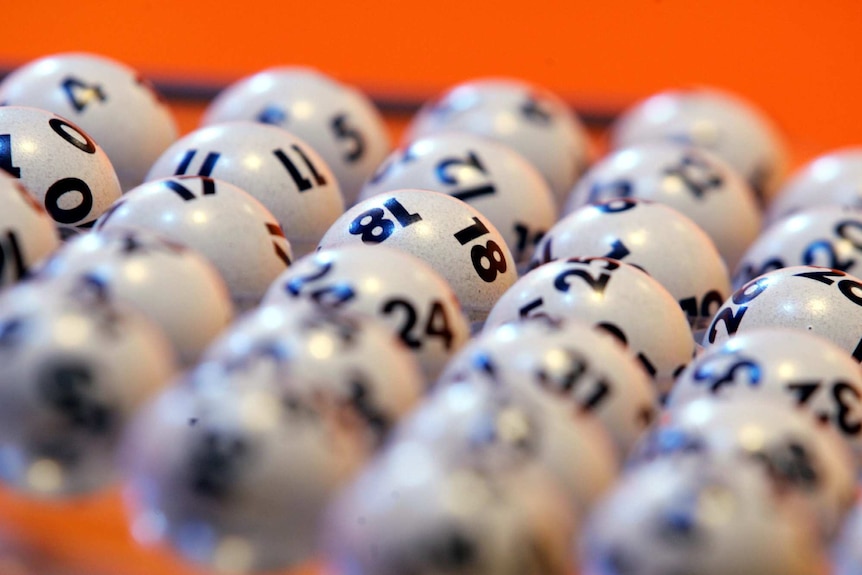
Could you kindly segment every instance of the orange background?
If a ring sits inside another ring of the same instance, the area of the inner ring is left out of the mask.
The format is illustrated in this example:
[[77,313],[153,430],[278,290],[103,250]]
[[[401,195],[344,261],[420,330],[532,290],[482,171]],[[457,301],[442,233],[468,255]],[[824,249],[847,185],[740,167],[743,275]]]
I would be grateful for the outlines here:
[[459,81],[482,75],[510,75],[532,80],[561,94],[583,112],[610,114],[652,92],[672,86],[708,83],[731,89],[753,100],[776,120],[797,148],[812,153],[859,142],[862,131],[862,41],[862,4],[856,0],[810,2],[713,0],[591,1],[475,2],[467,0],[392,0],[337,2],[298,0],[230,2],[143,0],[110,3],[99,0],[6,0],[2,12],[4,28],[0,50],[0,66],[8,67],[48,53],[71,50],[94,51],[121,59],[155,78],[220,85],[273,64],[311,64],[380,97],[416,103]]
[[[198,0],[69,1],[5,0],[1,13],[4,24],[0,44],[0,67],[8,69],[41,55],[81,49],[115,57],[162,81],[218,87],[262,68],[280,64],[308,64],[355,84],[381,99],[415,105],[457,82],[476,76],[509,75],[531,80],[561,94],[583,114],[606,116],[659,89],[694,84],[711,84],[735,91],[755,102],[775,119],[788,137],[797,163],[831,148],[862,143],[862,40],[862,2],[694,1],[683,0],[564,2],[471,2],[467,0],[385,0],[347,3],[287,0],[279,2],[209,2]],[[163,554],[138,550],[125,530],[116,495],[72,504],[50,505],[27,502],[0,491],[0,531],[12,525],[24,539],[64,561],[116,575],[192,574]],[[174,103],[185,132],[193,127],[202,104]]]

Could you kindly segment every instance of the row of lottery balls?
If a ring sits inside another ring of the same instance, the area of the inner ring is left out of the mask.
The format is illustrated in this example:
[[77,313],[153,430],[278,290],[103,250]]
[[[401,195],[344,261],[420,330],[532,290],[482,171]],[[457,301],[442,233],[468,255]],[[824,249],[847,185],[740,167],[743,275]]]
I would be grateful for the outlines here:
[[[315,548],[316,530],[308,527],[324,520],[329,559],[371,573],[399,573],[411,565],[446,572],[457,567],[483,572],[515,572],[525,563],[558,574],[569,568],[577,521],[593,511],[585,534],[584,562],[643,561],[643,568],[692,558],[691,535],[735,549],[785,549],[792,541],[794,553],[742,554],[766,573],[813,573],[822,566],[822,543],[835,537],[854,500],[855,458],[836,430],[849,439],[859,434],[860,375],[852,356],[832,343],[800,331],[755,331],[709,349],[681,373],[664,417],[633,457],[640,459],[675,457],[624,478],[615,488],[619,462],[656,418],[659,394],[642,361],[613,338],[584,324],[538,317],[492,329],[459,352],[424,405],[416,407],[426,385],[411,353],[375,323],[332,314],[295,300],[261,308],[235,325],[206,352],[206,359],[177,384],[159,393],[174,372],[169,346],[149,323],[125,311],[110,295],[110,279],[89,273],[74,284],[26,282],[0,297],[3,411],[2,479],[30,493],[59,496],[96,490],[114,477],[113,454],[127,421],[144,400],[156,395],[126,434],[123,461],[134,497],[134,532],[144,539],[166,539],[187,558],[232,571],[277,568],[304,560]],[[554,281],[595,290],[587,277],[600,270],[616,273],[612,259],[570,262]],[[129,256],[182,251],[175,245],[127,231],[114,237]],[[821,283],[831,278],[841,294],[862,284],[838,272],[797,268],[791,277]],[[759,282],[743,292],[751,303],[778,285]],[[700,549],[710,573],[724,573],[721,556]],[[336,492],[356,478],[325,521],[322,514]],[[712,393],[733,396],[729,402],[687,399]],[[428,322],[429,335],[446,340],[443,324]],[[357,478],[358,471],[382,445],[386,450]],[[379,260],[389,249],[355,248]],[[649,277],[635,268],[616,263],[641,278]],[[635,509],[639,530],[630,525]]]

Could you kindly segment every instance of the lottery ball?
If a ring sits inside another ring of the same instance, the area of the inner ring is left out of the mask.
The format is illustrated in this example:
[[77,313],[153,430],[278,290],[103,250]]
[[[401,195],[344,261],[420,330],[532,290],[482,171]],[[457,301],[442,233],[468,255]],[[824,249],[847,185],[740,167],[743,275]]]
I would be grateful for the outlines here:
[[559,205],[563,204],[566,195],[589,162],[589,141],[581,122],[562,100],[548,91],[521,81],[510,79],[480,79],[455,86],[435,101],[422,108],[407,130],[404,140],[408,142],[436,133],[454,131],[471,133],[498,141],[514,149],[535,166],[547,181]]
[[792,405],[797,405],[810,412],[821,422],[830,424],[852,446],[857,461],[862,461],[862,375],[856,360],[832,342],[808,332],[783,328],[761,328],[746,332],[705,350],[678,377],[667,402],[668,408],[673,408],[700,397],[710,396],[733,397],[764,396]]
[[784,145],[776,129],[766,117],[749,103],[736,96],[713,89],[701,88],[686,90],[672,90],[656,94],[630,108],[615,122],[611,134],[612,149],[620,149],[641,142],[659,140],[669,140],[691,144],[708,149],[724,159],[748,181],[763,206],[767,205],[775,193],[784,173],[787,160]]
[[718,156],[700,148],[673,142],[647,142],[617,151],[591,167],[573,189],[566,204],[565,213],[570,213],[588,204],[604,203],[618,198],[635,198],[658,202],[672,207],[695,222],[713,241],[729,269],[733,268],[748,246],[757,238],[761,223],[760,209],[748,184],[734,169]]
[[524,263],[528,261],[537,242],[558,218],[555,199],[546,182],[533,166],[512,149],[491,140],[467,133],[443,133],[425,137],[390,155],[371,179],[365,184],[360,195],[360,201],[377,194],[407,188],[426,189],[445,193],[468,203],[488,218],[500,231],[518,263]]
[[263,306],[241,318],[207,350],[204,360],[216,364],[231,375],[238,373],[269,379],[277,386],[299,395],[329,397],[333,403],[345,406],[365,426],[370,443],[377,446],[384,440],[392,427],[417,403],[424,388],[422,376],[413,356],[389,331],[375,321],[361,321],[319,308],[306,301],[298,300],[287,304]]
[[211,567],[214,571],[234,573],[283,569],[307,560],[314,551],[316,528],[329,498],[347,482],[366,456],[359,441],[328,407],[305,401],[264,384],[234,380],[235,385],[196,386],[185,384],[167,389],[137,415],[126,433],[122,457],[132,528],[139,540],[146,543],[167,543],[187,560]]
[[855,497],[855,468],[851,451],[846,443],[832,428],[820,425],[810,414],[765,396],[758,397],[700,398],[665,413],[658,425],[645,439],[633,455],[633,463],[662,458],[698,458],[704,455],[718,459],[726,467],[734,468],[740,458],[758,462],[774,482],[776,489],[793,491],[802,497],[810,511],[816,518],[818,531],[826,540],[834,535]]
[[695,351],[695,344],[685,315],[674,297],[660,284],[643,271],[620,261],[606,258],[571,258],[545,264],[525,275],[497,302],[488,317],[484,330],[489,331],[503,324],[534,316],[546,316],[552,320],[578,319],[608,332],[627,346],[630,352],[643,366],[654,380],[659,392],[666,393],[675,377],[690,361]]
[[53,222],[46,212],[14,178],[0,171],[0,236],[0,290],[13,284],[27,275],[36,263],[53,252],[59,244],[59,237]]
[[785,327],[814,333],[826,338],[848,352],[858,361],[862,358],[862,291],[862,280],[839,270],[809,266],[793,266],[769,272],[750,281],[735,291],[717,312],[703,337],[703,346],[722,343],[732,336],[760,327]]
[[186,176],[148,182],[125,194],[100,220],[97,229],[102,230],[133,227],[150,230],[170,241],[195,250],[209,260],[223,277],[236,306],[241,310],[257,305],[269,285],[292,261],[292,249],[276,219],[264,206],[237,186],[225,182],[197,176]]
[[174,176],[189,174],[221,180],[239,187],[261,202],[277,219],[298,257],[312,251],[328,227],[342,214],[344,207],[337,180],[325,162],[309,145],[281,128],[249,122],[233,122],[199,129],[183,137],[167,149],[154,163],[147,175],[148,181]]
[[819,266],[836,269],[855,275],[862,274],[862,209],[836,205],[807,208],[770,225],[747,250],[733,274],[733,284],[736,288],[767,272],[791,266],[804,265]]
[[855,575],[862,567],[862,546],[860,542],[862,538],[862,504],[857,502],[844,524],[838,537],[831,556],[834,575]]
[[627,475],[601,504],[585,526],[580,546],[583,559],[580,572],[586,575],[614,574],[641,575],[658,575],[683,572],[699,575],[724,575],[730,573],[769,575],[814,575],[828,571],[825,554],[816,536],[809,527],[810,517],[790,494],[775,490],[753,462],[736,462],[731,470],[710,458],[679,461],[656,461]]
[[441,387],[405,420],[394,435],[393,442],[415,441],[430,446],[436,459],[453,466],[464,464],[476,465],[501,474],[524,461],[534,461],[546,468],[556,477],[574,509],[585,514],[616,479],[618,460],[611,440],[601,425],[591,418],[575,413],[528,386],[502,388],[496,381],[481,374],[469,374],[452,383]]
[[766,212],[766,223],[772,223],[799,211],[828,204],[856,207],[862,207],[862,148],[849,148],[828,153],[816,158],[797,170],[781,188]]
[[584,206],[558,222],[542,239],[533,258],[533,265],[540,265],[559,258],[601,256],[623,261],[639,267],[656,279],[676,298],[694,328],[700,328],[707,324],[714,312],[731,291],[727,268],[711,239],[692,221],[674,209],[662,204],[632,199],[618,199],[603,203]]
[[641,364],[630,355],[623,345],[609,334],[593,329],[587,324],[572,320],[551,321],[540,317],[501,326],[491,331],[480,334],[452,359],[438,384],[456,381],[471,374],[490,374],[499,386],[533,386],[557,398],[575,412],[592,415],[602,424],[613,440],[620,458],[624,457],[658,413],[657,394]]
[[234,83],[217,96],[204,113],[202,124],[207,125],[232,121],[254,121],[284,128],[308,143],[323,159],[337,178],[346,206],[355,203],[361,187],[389,151],[390,143],[385,124],[373,104],[364,94],[313,69],[300,67],[278,67],[264,70]]
[[97,282],[84,282],[73,290],[63,291],[24,283],[6,292],[0,300],[0,481],[31,496],[56,498],[87,494],[109,486],[116,480],[115,458],[123,429],[134,413],[175,374],[175,366],[170,345],[157,327],[142,317],[116,305],[104,297]]
[[85,278],[100,283],[106,296],[136,309],[160,326],[173,345],[181,364],[189,366],[196,362],[204,350],[229,324],[233,316],[233,305],[225,282],[212,264],[198,253],[143,229],[117,227],[96,231],[73,238],[40,267],[36,275],[38,280],[71,286]]
[[156,159],[177,137],[177,127],[169,109],[150,83],[135,70],[119,62],[97,55],[82,53],[68,53],[49,56],[31,62],[15,70],[0,83],[0,101],[7,105],[26,106],[48,110],[75,123],[86,131],[107,154],[116,172],[123,190],[128,190],[142,183],[147,170]]
[[329,514],[324,533],[324,561],[336,572],[348,572],[358,575],[402,575],[406,573],[478,575],[488,573],[507,575],[530,573],[561,575],[569,573],[569,542],[574,533],[577,520],[557,485],[545,470],[530,463],[499,474],[468,465],[455,468],[441,464],[427,448],[412,442],[404,442],[393,446],[383,458],[377,460],[337,499]]
[[299,299],[308,299],[328,309],[369,317],[388,327],[415,356],[428,383],[435,381],[451,356],[459,350],[469,338],[470,327],[454,292],[444,278],[420,259],[402,251],[383,246],[345,245],[338,248],[322,250],[299,259],[273,282],[266,294],[263,303],[279,305]]
[[442,193],[423,190],[406,189],[376,195],[357,204],[338,219],[322,238],[319,248],[326,249],[356,244],[375,245],[383,244],[418,257],[448,281],[457,296],[468,318],[476,323],[484,320],[494,303],[515,281],[517,274],[514,260],[502,236],[488,218],[464,202]]
[[122,193],[116,174],[107,156],[91,137],[73,123],[50,112],[34,108],[11,106],[0,106],[0,167],[19,181],[52,218],[58,227],[72,232],[92,227],[96,220]]

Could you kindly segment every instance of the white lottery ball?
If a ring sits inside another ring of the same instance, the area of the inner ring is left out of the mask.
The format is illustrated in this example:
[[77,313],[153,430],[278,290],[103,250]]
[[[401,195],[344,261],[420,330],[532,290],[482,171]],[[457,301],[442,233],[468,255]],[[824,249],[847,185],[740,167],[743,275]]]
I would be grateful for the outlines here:
[[450,357],[460,349],[469,338],[470,327],[457,298],[446,280],[420,259],[402,251],[383,246],[345,245],[338,248],[322,250],[299,259],[272,283],[263,301],[268,304],[281,304],[298,299],[309,299],[329,309],[368,316],[388,327],[417,358],[427,383],[435,381]]
[[367,429],[370,443],[380,444],[390,430],[418,401],[424,389],[423,378],[413,356],[389,331],[375,321],[364,321],[323,310],[305,301],[295,301],[289,304],[262,306],[241,318],[207,350],[204,361],[215,363],[230,374],[247,373],[270,379],[274,385],[303,396],[325,396],[352,411],[357,419]]
[[499,474],[471,466],[452,467],[441,464],[427,447],[410,442],[395,444],[383,458],[377,460],[340,496],[331,510],[324,533],[324,558],[335,571],[366,575],[402,575],[406,573],[422,573],[430,575],[478,575],[488,573],[499,575],[519,575],[525,573],[541,573],[545,575],[564,575],[569,572],[569,542],[574,533],[577,520],[553,478],[537,464],[526,464]]
[[143,229],[116,227],[77,236],[66,243],[37,272],[38,280],[71,285],[85,277],[100,281],[107,297],[134,308],[159,325],[172,343],[181,363],[186,366],[194,364],[208,345],[227,327],[233,317],[233,306],[227,286],[213,264],[197,253]]
[[144,184],[124,195],[99,221],[98,230],[134,227],[153,231],[168,240],[193,249],[208,259],[224,278],[236,306],[241,310],[257,305],[270,283],[290,264],[292,257],[291,247],[274,216],[260,203],[241,189],[229,183],[195,176],[187,176],[154,181]]
[[263,384],[238,384],[233,386],[200,388],[189,385],[175,386],[165,391],[139,413],[127,432],[123,452],[127,499],[130,503],[132,528],[141,542],[168,544],[188,560],[211,567],[214,571],[235,573],[281,569],[306,561],[314,552],[317,527],[328,501],[350,478],[366,457],[357,437],[340,424],[331,410],[296,398]]
[[456,381],[467,374],[480,373],[492,375],[494,381],[503,386],[534,386],[558,398],[576,412],[591,414],[603,425],[613,439],[620,457],[624,457],[658,413],[658,397],[650,379],[640,363],[631,356],[622,344],[610,335],[575,320],[550,321],[542,317],[517,323],[507,324],[482,334],[471,342],[452,359],[440,379],[441,384]]
[[706,346],[721,343],[738,333],[742,334],[759,327],[785,327],[811,332],[822,336],[836,344],[859,360],[862,356],[862,280],[838,270],[811,266],[793,266],[769,272],[752,280],[735,291],[719,310],[704,334],[702,344]]
[[448,195],[431,191],[406,189],[377,195],[357,204],[338,219],[322,238],[319,248],[325,249],[355,244],[380,245],[399,249],[420,258],[446,279],[456,294],[470,321],[482,321],[496,301],[515,281],[517,274],[514,260],[502,236],[489,219],[467,204]]
[[59,237],[53,221],[41,206],[12,176],[0,170],[0,290],[13,284],[27,275],[38,262],[53,252],[59,246]]
[[766,223],[772,223],[798,211],[827,204],[833,204],[856,207],[862,207],[862,148],[849,148],[828,153],[818,157],[798,169],[782,186],[766,213]]
[[631,354],[639,360],[655,381],[660,393],[667,393],[673,380],[690,361],[695,351],[695,344],[685,315],[674,297],[653,278],[633,266],[607,258],[573,258],[548,263],[523,276],[497,303],[489,315],[485,327],[485,331],[529,316],[544,315],[553,320],[570,318],[579,319],[607,331],[626,344]]
[[758,276],[773,270],[796,265],[806,265],[821,266],[840,270],[855,275],[862,275],[862,209],[836,205],[828,205],[807,208],[776,222],[767,228],[748,249],[734,271],[732,284],[737,288]]
[[700,575],[724,575],[730,573],[768,575],[813,575],[826,572],[826,557],[816,535],[810,528],[810,516],[791,495],[775,489],[753,462],[735,462],[732,470],[711,459],[656,461],[627,475],[601,504],[585,527],[581,542],[583,560],[580,572],[586,575],[612,574],[643,575],[661,575],[684,572]]
[[245,120],[275,125],[290,131],[316,150],[337,177],[346,206],[355,203],[361,187],[389,151],[390,143],[385,123],[373,104],[364,94],[313,69],[298,67],[276,67],[262,71],[238,81],[221,92],[204,113],[202,125]]
[[676,210],[666,205],[642,200],[623,198],[580,208],[559,221],[542,239],[534,254],[533,265],[546,263],[555,259],[577,257],[610,257],[639,267],[658,281],[675,297],[695,329],[705,325],[730,292],[730,282],[727,268],[711,239],[691,220]]
[[468,132],[496,140],[513,148],[534,165],[545,177],[560,206],[565,200],[565,196],[589,162],[589,141],[585,130],[578,119],[565,102],[550,92],[521,81],[509,79],[482,79],[468,82],[455,86],[434,102],[428,104],[421,110],[408,129],[405,138],[408,142],[436,133],[447,131]]
[[137,410],[175,375],[175,363],[170,344],[158,328],[144,318],[103,298],[98,286],[84,285],[71,292],[28,284],[21,284],[0,297],[0,480],[17,490],[39,497],[65,497],[90,493],[109,487],[117,478],[115,460],[120,439],[125,426]]
[[818,532],[826,539],[834,535],[855,497],[855,467],[852,454],[846,442],[830,427],[822,426],[806,412],[767,397],[700,398],[664,413],[659,425],[645,439],[634,458],[635,463],[646,459],[667,457],[684,458],[706,455],[721,460],[725,466],[732,466],[741,458],[756,460],[775,482],[777,489],[789,489],[801,495],[817,520]]
[[731,270],[746,249],[756,238],[760,230],[761,218],[760,209],[748,184],[733,168],[718,156],[700,148],[673,142],[647,142],[617,151],[591,167],[572,190],[565,208],[567,214],[585,205],[627,197],[649,200],[668,205],[690,218],[708,234]]
[[616,121],[611,134],[612,149],[620,149],[641,142],[657,140],[670,140],[692,144],[708,149],[724,159],[748,181],[760,200],[761,205],[767,205],[774,195],[786,169],[787,159],[783,141],[769,119],[749,103],[734,95],[708,88],[673,90],[656,94],[630,108]]
[[12,106],[0,106],[0,168],[17,178],[60,227],[73,230],[90,228],[96,220],[122,193],[117,176],[106,154],[88,134],[68,120],[41,109]]
[[147,181],[185,174],[209,177],[230,183],[246,191],[273,213],[298,257],[312,251],[328,227],[342,214],[344,207],[337,180],[324,160],[307,144],[282,128],[249,122],[233,122],[198,129],[178,140],[157,159],[147,174]]
[[135,70],[119,62],[97,55],[82,53],[68,53],[50,56],[33,61],[15,70],[0,83],[0,101],[8,105],[27,106],[48,110],[74,122],[86,131],[104,150],[116,171],[123,190],[128,190],[142,183],[147,170],[156,159],[177,137],[177,128],[170,110],[148,81]]
[[501,232],[518,263],[528,261],[537,242],[558,218],[555,198],[539,172],[514,150],[486,138],[467,133],[441,133],[425,137],[390,155],[363,188],[359,199],[364,200],[377,194],[407,188],[426,189],[445,193],[468,203],[485,215]]

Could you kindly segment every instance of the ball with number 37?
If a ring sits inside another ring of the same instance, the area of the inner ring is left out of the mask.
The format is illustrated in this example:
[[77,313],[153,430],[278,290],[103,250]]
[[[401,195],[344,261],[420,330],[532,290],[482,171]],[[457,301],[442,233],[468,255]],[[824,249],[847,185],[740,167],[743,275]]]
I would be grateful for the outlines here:
[[357,204],[336,221],[323,237],[319,247],[324,249],[353,244],[383,245],[401,250],[421,258],[450,283],[470,321],[483,321],[496,301],[517,278],[514,259],[501,235],[488,219],[464,202],[442,193],[423,190],[405,189],[377,195]]

